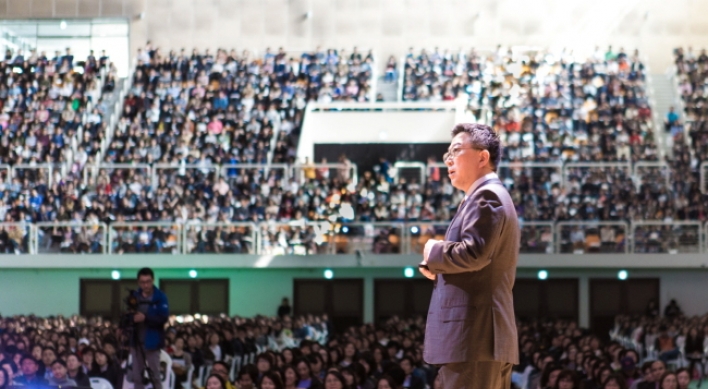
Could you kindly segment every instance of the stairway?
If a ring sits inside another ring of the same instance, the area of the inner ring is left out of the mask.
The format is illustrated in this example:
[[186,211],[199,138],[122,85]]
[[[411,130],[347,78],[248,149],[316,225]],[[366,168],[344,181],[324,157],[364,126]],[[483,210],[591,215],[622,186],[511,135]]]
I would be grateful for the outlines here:
[[650,78],[650,93],[653,98],[652,106],[655,131],[657,142],[660,152],[663,150],[663,155],[670,156],[672,155],[673,140],[670,134],[665,132],[664,127],[664,120],[672,105],[680,115],[683,122],[682,105],[678,98],[673,81],[667,74],[653,74]]
[[376,87],[376,91],[377,97],[380,93],[383,97],[383,101],[388,102],[395,102],[400,100],[397,95],[398,85],[396,81],[392,82],[385,82],[384,76],[380,76],[377,83]]

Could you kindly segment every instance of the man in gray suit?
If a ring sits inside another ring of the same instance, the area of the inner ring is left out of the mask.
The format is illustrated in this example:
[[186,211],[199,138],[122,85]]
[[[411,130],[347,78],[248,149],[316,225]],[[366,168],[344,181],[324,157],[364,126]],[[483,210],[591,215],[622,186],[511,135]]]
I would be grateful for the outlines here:
[[444,158],[453,187],[465,191],[465,198],[449,226],[444,241],[430,240],[426,243],[420,270],[423,275],[435,282],[427,320],[424,353],[424,361],[441,367],[440,372],[443,389],[510,389],[512,366],[518,363],[518,343],[512,296],[519,250],[520,233],[517,216],[511,197],[495,173],[501,157],[500,137],[488,126],[479,124],[457,124],[452,131],[453,140]]

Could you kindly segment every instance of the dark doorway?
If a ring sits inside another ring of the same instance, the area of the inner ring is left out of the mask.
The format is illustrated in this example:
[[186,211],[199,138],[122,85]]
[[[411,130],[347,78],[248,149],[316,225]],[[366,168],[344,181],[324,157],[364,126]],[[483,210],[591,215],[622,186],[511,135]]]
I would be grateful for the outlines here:
[[167,296],[170,307],[170,314],[180,315],[197,313],[210,315],[229,314],[229,279],[160,279],[160,288]]
[[578,300],[578,279],[550,279],[544,280],[517,278],[513,290],[515,315],[518,319],[525,320],[531,320],[541,318],[547,318],[571,320],[578,320],[579,305]]
[[398,316],[404,318],[419,315],[426,317],[433,289],[433,282],[427,279],[376,279],[374,285],[374,309],[375,315],[374,319],[376,323],[381,323],[393,316]]
[[294,279],[294,315],[312,314],[316,315],[327,314],[335,330],[339,332],[344,331],[351,326],[357,326],[363,324],[363,279],[342,279],[332,280],[310,279]]
[[660,287],[660,280],[656,278],[648,278],[646,279],[631,279],[627,280],[607,279],[590,279],[590,311],[591,329],[605,339],[609,339],[609,331],[613,328],[615,317],[619,315],[643,315],[650,300],[659,301]]
[[99,316],[116,322],[125,308],[125,300],[131,290],[137,289],[137,280],[89,279],[80,279],[80,315],[85,316]]

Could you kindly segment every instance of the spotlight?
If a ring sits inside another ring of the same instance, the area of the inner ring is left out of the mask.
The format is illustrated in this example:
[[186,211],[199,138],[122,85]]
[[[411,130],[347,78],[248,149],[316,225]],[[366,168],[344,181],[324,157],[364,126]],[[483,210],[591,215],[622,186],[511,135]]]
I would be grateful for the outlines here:
[[347,233],[349,232],[349,227],[347,226],[343,226],[342,229],[342,233],[346,234]]
[[545,270],[540,270],[537,275],[538,279],[541,280],[546,280],[548,277],[548,272]]
[[189,274],[188,272],[190,278],[197,278],[198,274],[196,270],[193,269],[189,271]]
[[625,270],[620,270],[617,275],[618,279],[621,280],[626,280],[628,277],[628,272]]
[[111,273],[111,278],[114,280],[119,280],[121,277],[121,273],[117,270],[113,270]]
[[324,272],[324,278],[330,280],[328,279],[332,279],[334,275],[333,271],[329,269],[326,269]]
[[404,270],[404,276],[407,278],[413,278],[415,273],[413,268],[411,267],[406,267]]
[[61,30],[65,30],[67,27],[67,22],[63,20],[60,23],[60,28]]
[[417,226],[412,226],[410,229],[411,233],[414,234],[418,234],[420,230],[419,229]]

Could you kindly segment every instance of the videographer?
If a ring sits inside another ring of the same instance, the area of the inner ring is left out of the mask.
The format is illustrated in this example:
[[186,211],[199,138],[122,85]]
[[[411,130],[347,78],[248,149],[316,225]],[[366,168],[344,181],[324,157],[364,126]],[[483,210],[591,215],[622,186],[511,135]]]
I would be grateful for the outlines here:
[[130,341],[130,350],[133,362],[132,375],[135,389],[144,389],[143,374],[146,368],[150,373],[150,377],[155,389],[162,389],[159,372],[160,368],[160,356],[161,350],[164,346],[164,339],[165,335],[164,326],[168,319],[169,311],[167,298],[165,294],[154,286],[154,272],[149,268],[142,268],[137,272],[139,289],[132,292],[130,297],[134,297],[136,311],[133,315],[134,328],[133,332],[134,336]]

